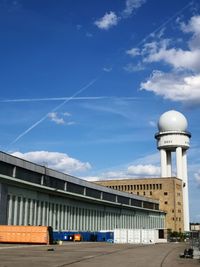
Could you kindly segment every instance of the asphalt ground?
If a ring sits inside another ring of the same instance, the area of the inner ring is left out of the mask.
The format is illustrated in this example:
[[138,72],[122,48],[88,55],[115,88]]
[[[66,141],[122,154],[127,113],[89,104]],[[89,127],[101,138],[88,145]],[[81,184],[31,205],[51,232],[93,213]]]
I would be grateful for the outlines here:
[[187,267],[200,266],[200,261],[195,259],[188,259],[180,258],[179,254],[184,252],[184,249],[189,247],[184,243],[173,243],[149,245],[114,244],[108,243],[87,243],[83,242],[81,243],[67,242],[62,245],[52,245],[48,246],[34,245],[22,245],[0,244],[0,266],[3,267],[61,267],[69,266],[76,267],[104,267],[108,266],[121,267],[178,267]]

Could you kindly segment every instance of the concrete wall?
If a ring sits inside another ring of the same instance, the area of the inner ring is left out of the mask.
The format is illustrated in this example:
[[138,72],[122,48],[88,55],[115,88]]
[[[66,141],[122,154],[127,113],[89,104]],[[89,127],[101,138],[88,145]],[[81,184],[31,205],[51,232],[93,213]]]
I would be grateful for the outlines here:
[[116,228],[158,228],[164,228],[164,224],[165,216],[158,213],[144,211],[140,211],[132,209],[116,207],[78,200],[72,198],[62,197],[50,194],[17,187],[8,186],[8,193],[7,208],[8,212],[7,223],[9,225],[49,225],[58,230],[88,230],[92,231],[101,230],[110,230]]
[[111,230],[115,228],[165,228],[165,213],[159,210],[159,206],[158,201],[144,197],[121,192],[79,179],[47,168],[36,164],[19,159],[7,154],[0,152],[0,200],[1,224],[16,225],[42,225],[51,226],[56,230],[86,230],[90,231],[101,230]]

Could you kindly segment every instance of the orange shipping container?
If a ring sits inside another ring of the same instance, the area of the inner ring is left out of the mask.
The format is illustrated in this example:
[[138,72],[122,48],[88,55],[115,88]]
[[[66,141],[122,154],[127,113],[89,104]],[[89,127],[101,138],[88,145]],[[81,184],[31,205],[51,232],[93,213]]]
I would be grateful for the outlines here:
[[0,225],[0,243],[30,243],[45,244],[49,244],[50,238],[49,231],[49,227],[43,226],[14,226]]
[[74,234],[74,241],[79,241],[80,243],[81,239],[81,234]]

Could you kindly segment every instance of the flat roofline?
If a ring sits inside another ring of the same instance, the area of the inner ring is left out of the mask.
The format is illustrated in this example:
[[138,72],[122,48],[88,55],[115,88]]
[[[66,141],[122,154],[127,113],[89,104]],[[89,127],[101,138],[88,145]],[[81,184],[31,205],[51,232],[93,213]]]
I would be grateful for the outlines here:
[[159,177],[143,178],[128,178],[130,179],[125,178],[115,179],[110,179],[102,180],[92,181],[93,183],[104,182],[111,182],[116,181],[114,182],[129,181],[139,181],[143,180],[141,181],[156,180],[169,180],[174,179],[182,181],[180,178],[173,176],[175,177]]
[[128,198],[133,199],[144,201],[157,204],[159,203],[159,201],[142,196],[139,196],[135,194],[129,194],[129,193],[116,190],[91,182],[63,173],[35,163],[17,157],[6,153],[1,151],[0,152],[0,161],[10,164],[14,166],[20,167],[20,168],[44,175],[50,176],[64,181],[69,182],[93,189],[112,194],[119,196],[123,196]]

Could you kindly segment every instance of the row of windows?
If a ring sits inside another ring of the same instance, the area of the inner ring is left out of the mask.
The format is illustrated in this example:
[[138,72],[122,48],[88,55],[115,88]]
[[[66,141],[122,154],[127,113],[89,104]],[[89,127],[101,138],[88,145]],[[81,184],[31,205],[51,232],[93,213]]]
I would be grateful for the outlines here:
[[172,220],[175,221],[181,221],[181,218],[179,217],[174,217],[176,218],[172,217]]
[[[178,213],[181,213],[182,212],[179,208],[178,211]],[[172,213],[174,213],[174,209],[172,209]]]
[[122,191],[139,190],[162,190],[162,184],[139,184],[135,185],[119,185],[107,186],[110,188]]
[[[131,204],[128,202],[130,201],[129,197],[126,197],[118,196],[116,200],[116,195],[111,193],[106,192],[102,192],[98,190],[92,188],[88,188],[82,185],[76,184],[71,182],[67,182],[61,179],[60,179],[46,175],[43,176],[39,173],[32,171],[19,167],[14,167],[8,163],[0,162],[0,167],[1,173],[5,174],[6,175],[13,176],[18,179],[27,181],[32,183],[41,184],[44,186],[50,187],[55,189],[62,190],[72,193],[83,195],[94,198],[99,199],[100,199],[112,202],[117,202],[123,204],[134,206],[135,206],[135,204],[134,200],[131,200]],[[142,207],[143,206],[143,202],[142,200],[138,200],[138,202],[136,206]],[[155,204],[150,202],[148,206],[152,208],[150,209],[155,209]],[[120,189],[122,190],[126,190],[125,187],[124,189]],[[158,187],[157,183],[156,187]],[[155,187],[155,183],[154,186]]]

